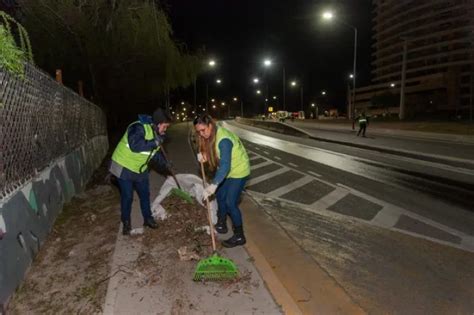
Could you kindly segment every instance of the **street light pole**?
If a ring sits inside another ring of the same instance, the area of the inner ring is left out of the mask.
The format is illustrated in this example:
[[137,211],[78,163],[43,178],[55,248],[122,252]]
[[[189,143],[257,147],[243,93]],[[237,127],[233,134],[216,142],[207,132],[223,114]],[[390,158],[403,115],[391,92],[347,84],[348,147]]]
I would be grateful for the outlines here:
[[405,88],[406,76],[407,50],[408,40],[404,37],[402,65],[401,76],[400,97],[399,120],[404,120],[406,115],[405,114]]
[[300,89],[300,98],[301,106],[301,110],[304,111],[304,107],[303,103],[304,105],[303,96],[303,86],[301,86]]
[[[354,30],[354,47],[353,72],[352,99],[351,106],[350,117],[353,121],[355,114],[355,109],[356,91],[356,87],[357,67],[356,69],[357,61],[357,37],[358,31],[356,27],[339,20],[338,22],[341,24],[351,28]],[[334,18],[334,14],[330,11],[325,11],[327,12],[323,12],[322,17],[325,20],[331,20]],[[354,126],[353,124],[353,128],[354,130]]]
[[208,87],[208,83],[206,83],[206,96],[205,105],[206,113],[207,115],[209,110],[208,105],[208,98],[209,100],[208,92],[209,88]]
[[357,32],[358,34],[357,28],[352,26],[354,30],[354,50],[353,69],[353,88],[352,102],[351,119],[353,120],[355,115],[355,111],[356,93],[356,80],[357,74],[356,70],[357,56]]
[[240,102],[241,108],[241,116],[243,119],[244,115],[243,106],[243,101],[241,98]]
[[286,77],[285,79],[286,74],[285,67],[283,67],[283,110],[286,110]]

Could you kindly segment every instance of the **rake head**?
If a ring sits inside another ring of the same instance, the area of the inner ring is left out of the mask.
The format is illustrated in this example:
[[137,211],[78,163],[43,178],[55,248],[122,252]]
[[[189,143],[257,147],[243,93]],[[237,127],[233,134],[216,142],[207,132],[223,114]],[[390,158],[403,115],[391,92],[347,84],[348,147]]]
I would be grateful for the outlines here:
[[194,204],[194,201],[191,195],[185,191],[181,189],[174,187],[170,192],[170,194],[174,195],[190,204]]
[[220,256],[215,253],[211,257],[201,260],[198,264],[195,271],[193,279],[195,281],[215,281],[232,280],[238,277],[238,270],[234,262],[231,260]]

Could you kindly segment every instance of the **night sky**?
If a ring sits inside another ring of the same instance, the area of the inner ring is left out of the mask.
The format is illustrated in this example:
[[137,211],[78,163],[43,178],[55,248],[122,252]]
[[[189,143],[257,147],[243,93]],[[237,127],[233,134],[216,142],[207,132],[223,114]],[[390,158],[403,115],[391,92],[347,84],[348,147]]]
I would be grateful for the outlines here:
[[[232,96],[242,97],[246,106],[257,108],[258,97],[255,92],[257,88],[251,81],[253,75],[263,78],[265,69],[262,64],[264,57],[269,56],[274,64],[266,73],[270,97],[275,95],[281,100],[282,92],[282,68],[285,67],[287,82],[294,79],[304,84],[304,102],[306,107],[310,102],[326,102],[332,106],[345,110],[348,75],[352,72],[353,58],[354,33],[352,29],[342,24],[321,22],[320,13],[326,8],[331,8],[338,18],[358,28],[358,86],[367,85],[370,80],[370,58],[372,5],[370,0],[322,1],[294,0],[261,0],[257,1],[239,0],[167,0],[168,8],[176,39],[185,43],[190,52],[204,46],[207,56],[216,58],[219,67],[198,78],[198,104],[204,103],[206,82],[210,83],[210,97],[229,100]],[[298,110],[300,106],[300,90],[287,86],[287,109]],[[174,102],[181,98],[188,102],[192,102],[192,88],[175,94]],[[217,76],[222,78],[224,84],[219,88],[212,84]],[[321,90],[327,91],[327,100],[321,99]],[[262,93],[266,85],[261,85]]]

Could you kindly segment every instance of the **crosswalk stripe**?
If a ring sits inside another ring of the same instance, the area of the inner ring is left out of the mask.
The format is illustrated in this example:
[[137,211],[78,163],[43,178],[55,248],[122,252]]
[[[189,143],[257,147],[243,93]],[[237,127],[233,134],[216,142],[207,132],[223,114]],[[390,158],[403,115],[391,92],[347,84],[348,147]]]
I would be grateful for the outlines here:
[[276,197],[281,196],[293,190],[301,187],[313,181],[313,178],[309,176],[305,176],[293,182],[278,188],[278,189],[274,190],[267,194],[270,197]]
[[308,173],[314,176],[318,177],[322,177],[323,176],[319,174],[312,171],[308,171]]
[[251,186],[281,174],[289,170],[289,169],[284,167],[274,171],[260,176],[252,179],[248,181],[247,186]]
[[311,208],[315,208],[319,210],[326,209],[349,194],[350,193],[348,190],[341,188],[337,187],[336,189],[322,198],[310,205]]
[[255,170],[262,167],[272,164],[273,164],[272,161],[265,161],[263,162],[255,165],[251,165],[251,170]]

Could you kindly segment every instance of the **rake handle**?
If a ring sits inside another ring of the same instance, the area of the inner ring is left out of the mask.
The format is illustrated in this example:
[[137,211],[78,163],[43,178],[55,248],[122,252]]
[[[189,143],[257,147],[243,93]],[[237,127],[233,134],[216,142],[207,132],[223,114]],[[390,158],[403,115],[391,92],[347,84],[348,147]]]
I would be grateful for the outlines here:
[[[173,170],[169,167],[167,167],[170,173],[177,185],[178,189],[181,189],[181,187],[177,179]],[[164,158],[168,165],[169,160],[162,144],[160,144],[160,149],[162,152]]]
[[[216,252],[216,244],[211,217],[211,211],[208,197],[205,198],[207,210],[207,215],[209,223],[210,231],[212,242],[212,246],[213,252]],[[203,186],[205,189],[206,184],[205,177],[204,165],[203,162],[200,162],[202,178],[203,180]]]

